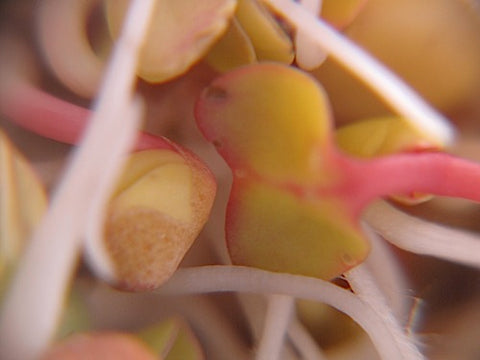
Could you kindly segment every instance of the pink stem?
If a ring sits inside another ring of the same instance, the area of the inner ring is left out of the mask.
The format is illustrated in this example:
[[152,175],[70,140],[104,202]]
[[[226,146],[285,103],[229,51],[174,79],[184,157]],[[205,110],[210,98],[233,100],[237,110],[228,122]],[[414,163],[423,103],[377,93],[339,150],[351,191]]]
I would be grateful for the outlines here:
[[354,213],[358,215],[365,206],[374,199],[382,196],[408,194],[415,192],[468,199],[473,201],[480,202],[480,164],[444,153],[430,153],[402,154],[389,156],[367,161],[362,161],[346,158],[340,159],[344,172],[346,180],[340,187],[335,189],[335,193],[344,198],[347,203],[351,204]]
[[[21,80],[9,89],[11,90],[0,100],[0,112],[4,114],[8,119],[27,130],[48,138],[61,142],[71,144],[76,144],[82,135],[87,124],[88,119],[91,117],[91,111],[82,107],[75,105],[46,93],[33,85]],[[144,132],[139,132],[138,138],[134,147],[136,151],[156,148],[157,149],[168,149],[175,150],[175,147],[167,140],[162,137],[158,137]]]

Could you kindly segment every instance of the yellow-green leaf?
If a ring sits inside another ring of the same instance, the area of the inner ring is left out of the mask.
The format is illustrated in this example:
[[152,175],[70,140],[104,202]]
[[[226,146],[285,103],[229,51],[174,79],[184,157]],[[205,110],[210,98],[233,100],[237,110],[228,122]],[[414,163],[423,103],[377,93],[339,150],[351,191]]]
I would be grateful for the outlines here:
[[256,55],[259,61],[274,61],[288,64],[292,63],[294,56],[293,44],[290,38],[270,13],[256,0],[238,0],[238,4],[236,14],[238,20],[245,31],[248,35],[255,49]]
[[[347,153],[354,156],[364,158],[369,158],[403,152],[408,152],[426,150],[439,149],[438,143],[431,140],[430,134],[423,133],[404,119],[397,117],[382,117],[362,121],[344,126],[339,128],[336,133],[336,141],[338,146]],[[426,201],[432,198],[432,195],[414,192],[413,193],[404,195],[395,195],[391,198],[408,205],[415,205]]]
[[278,181],[296,181],[300,183],[309,183],[321,177],[324,163],[321,154],[331,145],[330,132],[331,127],[329,110],[326,98],[321,88],[310,77],[299,71],[277,64],[259,64],[231,72],[213,82],[203,93],[196,109],[198,124],[208,139],[213,143],[232,168],[253,171]]
[[224,35],[212,48],[205,59],[209,65],[218,71],[223,72],[233,69],[242,65],[250,64],[256,61],[255,50],[250,40],[245,32],[239,24],[237,18],[233,18],[228,29]]
[[421,132],[404,119],[397,117],[380,117],[366,120],[350,124],[339,128],[336,133],[336,141],[338,146],[347,153],[357,157],[368,158],[401,152],[418,150],[438,148],[438,145],[431,140],[429,134]]
[[244,181],[235,183],[229,203],[229,218],[227,222],[227,237],[229,252],[233,262],[238,265],[252,266],[272,271],[294,273],[329,280],[363,261],[369,251],[369,245],[351,219],[347,210],[341,207],[341,203],[327,197],[300,197],[292,191],[277,189],[267,184]]
[[[139,76],[150,82],[162,82],[178,76],[186,71],[202,57],[227,28],[229,21],[235,10],[236,0],[204,0],[200,1],[194,0],[163,0],[157,2],[143,49],[140,56],[138,72]],[[109,25],[114,36],[118,36],[120,27],[129,3],[129,0],[106,0],[106,11]]]

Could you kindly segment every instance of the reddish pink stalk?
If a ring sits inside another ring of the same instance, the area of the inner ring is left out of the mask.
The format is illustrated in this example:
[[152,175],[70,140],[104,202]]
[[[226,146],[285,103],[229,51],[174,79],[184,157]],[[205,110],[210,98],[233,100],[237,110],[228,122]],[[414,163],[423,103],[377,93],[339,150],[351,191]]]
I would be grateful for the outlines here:
[[448,196],[467,199],[480,202],[480,164],[444,153],[436,152],[427,152],[424,153],[400,154],[364,161],[339,156],[338,160],[345,176],[343,184],[333,190],[336,195],[342,198],[351,205],[355,214],[359,215],[362,209],[370,202],[376,198],[389,195],[409,194],[414,192],[427,193],[443,196]]
[[[33,85],[19,79],[20,82],[11,87],[9,92],[0,98],[0,112],[4,114],[9,120],[26,129],[39,135],[61,142],[71,144],[77,143],[88,123],[88,120],[91,116],[91,111],[63,100],[44,92]],[[160,149],[165,149],[176,150],[177,148],[168,140],[162,137],[158,137],[144,132],[139,132],[138,138],[133,150]]]

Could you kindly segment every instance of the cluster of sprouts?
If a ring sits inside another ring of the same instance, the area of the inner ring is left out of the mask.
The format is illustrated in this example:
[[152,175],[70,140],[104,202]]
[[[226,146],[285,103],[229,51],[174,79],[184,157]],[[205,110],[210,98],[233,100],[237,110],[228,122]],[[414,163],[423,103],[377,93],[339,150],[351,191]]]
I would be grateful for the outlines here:
[[[471,277],[458,286],[472,287],[473,308],[465,317],[477,316],[480,251],[478,204],[480,197],[479,121],[480,59],[480,12],[477,0],[344,0],[129,0],[6,1],[0,22],[0,358],[5,360],[106,359],[299,359],[361,359],[404,360],[437,359],[435,347],[421,336],[415,323],[421,305],[430,306],[412,283],[425,268],[416,263],[436,259],[431,271],[460,268]],[[480,327],[466,320],[454,328],[464,341],[451,359],[474,359],[479,353]],[[451,222],[468,217],[474,225],[454,226]],[[449,323],[438,315],[431,322]]]

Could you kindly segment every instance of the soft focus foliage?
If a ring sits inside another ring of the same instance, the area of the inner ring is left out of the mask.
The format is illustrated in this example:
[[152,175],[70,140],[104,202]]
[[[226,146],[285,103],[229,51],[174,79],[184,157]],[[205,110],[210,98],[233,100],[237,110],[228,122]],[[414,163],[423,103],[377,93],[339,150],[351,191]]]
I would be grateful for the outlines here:
[[[140,77],[150,82],[162,82],[173,78],[185,72],[204,55],[209,48],[226,29],[235,9],[236,0],[218,0],[198,1],[194,0],[182,1],[168,0],[157,2],[152,23],[149,30],[141,56],[138,72]],[[106,6],[109,23],[113,34],[117,35],[129,2],[128,0],[108,0]]]

